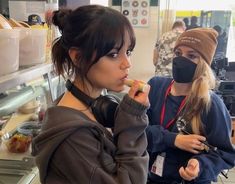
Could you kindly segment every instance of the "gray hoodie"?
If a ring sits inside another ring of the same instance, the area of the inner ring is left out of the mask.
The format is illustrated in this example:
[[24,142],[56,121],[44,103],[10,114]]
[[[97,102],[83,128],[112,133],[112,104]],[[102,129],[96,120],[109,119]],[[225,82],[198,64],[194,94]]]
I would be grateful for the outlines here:
[[147,107],[138,103],[126,95],[116,111],[114,130],[113,136],[100,124],[91,120],[81,112],[67,107],[57,106],[49,108],[45,116],[44,121],[43,130],[33,141],[32,150],[32,154],[36,156],[36,163],[39,169],[41,183],[58,184],[67,184],[71,183],[78,184],[145,184],[147,179],[148,167],[148,155],[146,152],[147,142],[145,133],[145,129],[148,123],[148,119],[146,115]]

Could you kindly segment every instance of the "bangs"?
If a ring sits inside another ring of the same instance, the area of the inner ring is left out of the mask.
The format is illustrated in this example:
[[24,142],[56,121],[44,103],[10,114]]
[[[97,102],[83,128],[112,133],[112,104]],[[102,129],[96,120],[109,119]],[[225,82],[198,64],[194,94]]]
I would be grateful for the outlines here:
[[99,29],[95,31],[97,31],[96,38],[92,39],[96,40],[94,44],[94,50],[96,50],[96,54],[95,61],[96,62],[102,57],[108,54],[113,48],[120,50],[124,44],[125,42],[125,34],[126,36],[126,33],[130,40],[130,44],[129,46],[130,50],[134,49],[136,40],[134,32],[132,27],[127,19],[119,16],[113,17],[112,15],[109,17],[107,17],[100,20],[98,24],[100,24],[103,26],[99,26]]

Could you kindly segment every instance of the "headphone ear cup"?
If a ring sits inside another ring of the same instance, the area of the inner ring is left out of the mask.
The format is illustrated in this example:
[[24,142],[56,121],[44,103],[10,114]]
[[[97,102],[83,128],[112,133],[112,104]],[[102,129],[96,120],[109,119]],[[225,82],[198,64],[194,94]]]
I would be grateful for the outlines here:
[[114,117],[116,109],[120,101],[121,100],[117,97],[113,95],[109,95],[101,96],[96,99],[94,99],[87,95],[73,84],[70,80],[67,80],[66,84],[66,88],[78,99],[88,106],[92,108],[91,109],[97,121],[102,124],[106,127],[112,128],[114,124]]
[[91,106],[92,111],[94,115],[98,122],[102,124],[105,127],[111,128],[114,126],[114,122],[115,114],[117,107],[120,102],[120,100],[118,97],[111,95],[104,95],[106,96],[101,96],[97,98]]

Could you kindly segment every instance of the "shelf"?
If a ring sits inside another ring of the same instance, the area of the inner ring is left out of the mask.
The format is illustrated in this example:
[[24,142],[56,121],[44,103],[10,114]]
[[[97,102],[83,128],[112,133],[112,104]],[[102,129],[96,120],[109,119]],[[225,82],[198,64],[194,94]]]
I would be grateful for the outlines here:
[[40,64],[25,68],[21,68],[17,71],[13,73],[2,76],[0,76],[0,93],[4,92],[7,90],[16,86],[32,80],[45,74],[50,73],[53,69],[52,63],[42,63],[44,64]]

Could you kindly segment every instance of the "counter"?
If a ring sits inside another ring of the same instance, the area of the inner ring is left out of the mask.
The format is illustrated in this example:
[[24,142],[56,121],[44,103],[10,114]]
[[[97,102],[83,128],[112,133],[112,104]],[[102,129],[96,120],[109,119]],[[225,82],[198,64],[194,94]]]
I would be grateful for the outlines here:
[[[0,147],[0,183],[15,184],[40,184],[39,179],[38,169],[36,168],[35,164],[31,163],[33,159],[29,152],[23,154],[19,154],[9,153],[3,143]],[[6,91],[16,87],[16,86],[20,85],[24,86],[25,84],[34,80],[40,77],[42,77],[47,81],[52,101],[57,98],[55,91],[58,89],[53,87],[58,85],[53,85],[53,79],[55,78],[55,74],[53,72],[54,68],[51,62],[46,63],[38,64],[33,66],[21,67],[18,71],[1,76],[0,77],[0,93],[5,93]],[[16,114],[11,117],[4,129],[7,132],[13,130],[18,124],[23,122],[29,120],[32,114]],[[37,93],[32,95],[38,95]],[[12,108],[9,109],[13,110]]]
[[[31,149],[24,153],[10,153],[7,149],[4,143],[2,143],[0,147],[0,183],[7,184],[40,184],[39,179],[39,174],[38,169],[35,165],[35,161],[33,156],[31,156]],[[33,114],[14,114],[7,123],[3,130],[4,131],[8,131],[6,132],[13,130],[19,124],[25,121],[29,120],[32,115]]]

